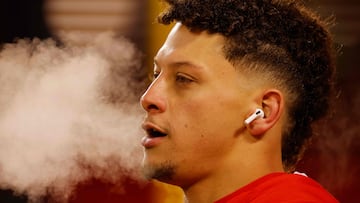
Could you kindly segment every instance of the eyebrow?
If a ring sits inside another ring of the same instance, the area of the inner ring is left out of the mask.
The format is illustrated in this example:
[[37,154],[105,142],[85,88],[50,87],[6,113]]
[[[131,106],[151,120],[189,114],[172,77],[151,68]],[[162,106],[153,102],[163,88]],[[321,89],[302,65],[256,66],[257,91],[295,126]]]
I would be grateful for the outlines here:
[[[203,67],[199,65],[186,61],[181,61],[177,62],[171,62],[168,66],[173,68],[177,68],[187,66],[193,67],[197,69],[202,69]],[[158,66],[157,60],[155,58],[154,61],[154,65]]]

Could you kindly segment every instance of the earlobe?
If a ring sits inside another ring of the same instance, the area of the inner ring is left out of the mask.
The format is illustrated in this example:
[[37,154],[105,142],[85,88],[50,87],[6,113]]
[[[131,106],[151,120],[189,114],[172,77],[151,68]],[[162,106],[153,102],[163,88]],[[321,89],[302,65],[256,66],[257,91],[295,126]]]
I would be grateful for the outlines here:
[[258,118],[254,120],[247,125],[246,126],[251,135],[255,136],[256,137],[261,137],[276,124],[280,118],[281,115],[283,110],[283,96],[282,94],[279,90],[273,89],[264,92],[262,96],[262,100],[261,103],[263,112],[264,110],[264,115],[262,118]]

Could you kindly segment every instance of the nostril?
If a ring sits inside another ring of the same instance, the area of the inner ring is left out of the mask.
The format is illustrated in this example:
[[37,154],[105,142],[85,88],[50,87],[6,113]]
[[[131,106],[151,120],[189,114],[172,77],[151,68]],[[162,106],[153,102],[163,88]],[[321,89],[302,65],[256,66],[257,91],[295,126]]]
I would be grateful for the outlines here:
[[151,104],[147,106],[147,110],[159,110],[159,109],[155,104]]

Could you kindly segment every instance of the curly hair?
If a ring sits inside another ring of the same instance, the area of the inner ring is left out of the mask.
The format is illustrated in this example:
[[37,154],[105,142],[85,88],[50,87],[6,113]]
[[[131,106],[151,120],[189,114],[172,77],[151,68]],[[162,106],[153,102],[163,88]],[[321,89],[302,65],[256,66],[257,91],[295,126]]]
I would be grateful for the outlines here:
[[180,22],[192,31],[206,31],[211,34],[218,33],[224,36],[225,40],[223,51],[226,58],[235,65],[245,61],[250,65],[241,68],[248,68],[263,73],[269,73],[276,78],[292,97],[285,103],[288,109],[288,125],[283,129],[282,138],[282,158],[284,169],[290,172],[294,170],[297,163],[300,159],[313,133],[312,128],[312,123],[324,116],[328,112],[333,83],[333,77],[335,70],[333,43],[329,30],[329,23],[307,8],[299,0],[172,0],[165,0],[170,6],[158,16],[158,21],[163,24],[169,24],[174,21]]

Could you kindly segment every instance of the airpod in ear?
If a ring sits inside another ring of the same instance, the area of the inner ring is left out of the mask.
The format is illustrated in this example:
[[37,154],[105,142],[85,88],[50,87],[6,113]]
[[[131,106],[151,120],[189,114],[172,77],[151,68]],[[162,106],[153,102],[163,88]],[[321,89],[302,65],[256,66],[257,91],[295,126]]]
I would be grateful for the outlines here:
[[256,109],[254,113],[251,115],[244,121],[245,125],[248,125],[256,119],[261,118],[265,117],[264,116],[264,113],[262,109]]

